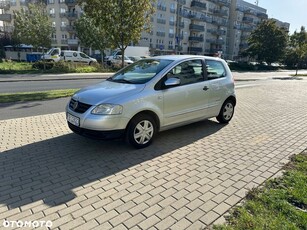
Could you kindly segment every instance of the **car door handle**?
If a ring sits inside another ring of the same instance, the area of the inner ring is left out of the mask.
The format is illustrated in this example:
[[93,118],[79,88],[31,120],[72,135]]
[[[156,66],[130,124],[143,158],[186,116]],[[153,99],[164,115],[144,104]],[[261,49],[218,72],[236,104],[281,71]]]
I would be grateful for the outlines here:
[[208,91],[206,90],[210,89],[206,86],[204,86],[203,89],[204,91]]

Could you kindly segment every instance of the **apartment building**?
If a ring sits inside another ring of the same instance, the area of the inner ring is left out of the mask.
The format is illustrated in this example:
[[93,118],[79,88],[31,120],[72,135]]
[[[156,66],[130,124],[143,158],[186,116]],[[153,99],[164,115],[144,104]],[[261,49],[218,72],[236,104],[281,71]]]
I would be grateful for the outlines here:
[[[46,3],[47,4],[46,9],[52,23],[53,30],[52,35],[52,47],[60,47],[64,49],[68,49],[77,50],[80,46],[80,42],[77,37],[75,29],[74,24],[78,18],[82,15],[82,10],[77,4],[77,0],[47,0]],[[12,32],[14,27],[13,12],[19,10],[23,7],[26,7],[29,3],[37,1],[35,0],[0,0],[0,8],[4,11],[0,16],[0,18],[3,22],[3,27],[4,31],[8,32]]]
[[178,53],[191,54],[202,54],[212,55],[218,53],[226,53],[227,47],[227,34],[231,1],[229,0],[170,0],[157,0],[156,12],[152,18],[153,26],[151,33],[143,33],[142,38],[139,43],[142,46],[149,46],[154,54]]
[[[258,23],[269,18],[266,9],[260,7],[241,0],[157,0],[155,4],[156,10],[155,14],[151,17],[152,29],[150,33],[143,32],[140,41],[136,44],[131,45],[145,46],[150,47],[151,54],[172,54],[176,53],[184,54],[217,55],[221,56],[226,59],[238,59],[241,51],[247,47],[247,39],[252,31],[257,27]],[[76,35],[74,24],[83,13],[76,0],[46,0],[47,8],[54,30],[52,34],[52,46],[76,50],[83,47]],[[3,30],[10,32],[13,30],[13,11],[25,7],[30,2],[36,0],[0,0],[0,7],[3,11],[0,18],[3,22]],[[289,26],[288,22],[283,24],[285,27]]]
[[246,2],[242,0],[236,0],[232,2],[230,20],[229,31],[229,41],[228,58],[232,60],[240,59],[240,52],[248,47],[248,43],[247,41],[250,36],[252,31],[256,29],[257,25],[263,20],[268,20],[267,10],[256,5]]

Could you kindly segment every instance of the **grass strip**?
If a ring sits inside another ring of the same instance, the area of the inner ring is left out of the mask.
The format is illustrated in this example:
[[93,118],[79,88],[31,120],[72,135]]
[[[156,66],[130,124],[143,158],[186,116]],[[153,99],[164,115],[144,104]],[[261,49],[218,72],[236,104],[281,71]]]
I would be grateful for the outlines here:
[[289,163],[284,168],[283,176],[278,178],[269,180],[260,188],[252,189],[247,195],[246,199],[241,206],[236,207],[231,210],[229,215],[225,217],[226,221],[226,225],[215,225],[213,228],[217,230],[232,230],[271,229],[291,229],[296,230],[307,229],[307,149],[302,153],[291,157]]
[[296,77],[307,77],[307,74],[300,74],[294,75],[296,74],[292,74],[289,76]]
[[0,94],[0,103],[22,102],[25,101],[34,101],[47,100],[59,98],[72,96],[78,89],[64,89],[62,90],[54,90],[46,91],[30,92],[10,93],[4,93]]

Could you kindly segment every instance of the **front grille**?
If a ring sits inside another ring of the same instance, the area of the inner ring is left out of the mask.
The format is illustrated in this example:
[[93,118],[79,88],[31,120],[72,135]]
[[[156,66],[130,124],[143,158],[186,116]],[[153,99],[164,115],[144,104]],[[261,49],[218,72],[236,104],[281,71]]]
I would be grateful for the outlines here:
[[[79,113],[83,113],[87,111],[91,106],[91,105],[80,102],[73,99],[71,99],[69,104],[69,108],[75,112]],[[77,107],[76,105],[77,102]]]

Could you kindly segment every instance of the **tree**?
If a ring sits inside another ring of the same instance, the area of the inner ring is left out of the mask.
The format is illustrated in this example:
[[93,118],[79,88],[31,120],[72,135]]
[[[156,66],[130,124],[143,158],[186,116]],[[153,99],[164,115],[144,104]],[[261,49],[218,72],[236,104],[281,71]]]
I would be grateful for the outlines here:
[[94,19],[96,26],[101,26],[105,30],[107,39],[108,39],[112,48],[120,48],[122,55],[122,67],[124,64],[124,56],[125,50],[128,45],[132,43],[136,43],[140,40],[142,31],[150,31],[150,20],[151,16],[154,12],[154,8],[153,4],[154,0],[114,0],[110,1],[92,0],[79,0],[84,3],[84,9],[87,15]]
[[75,24],[76,29],[78,38],[80,39],[81,43],[88,47],[95,49],[100,51],[102,60],[102,65],[103,63],[104,55],[104,51],[108,45],[108,39],[106,38],[106,34],[104,28],[100,25],[96,26],[93,19],[84,14],[77,21]]
[[23,8],[19,11],[14,11],[14,15],[15,19],[14,24],[14,30],[13,34],[14,38],[25,44],[31,45],[35,48],[44,47],[51,47],[51,40],[52,26],[46,11],[46,5],[42,3],[37,3],[35,4],[29,4],[27,9]]
[[270,65],[271,63],[276,62],[282,59],[285,53],[286,46],[287,44],[288,36],[285,30],[276,26],[275,22],[272,20],[267,20],[260,23],[258,27],[252,32],[250,37],[248,40],[249,46],[246,51],[246,54],[251,57],[255,57],[257,61],[262,62],[266,62]]
[[290,39],[288,51],[289,57],[291,54],[292,59],[295,63],[296,69],[296,75],[298,74],[298,70],[301,64],[307,57],[307,33],[304,27],[302,25],[301,30],[299,33],[295,31],[293,35],[290,36]]

